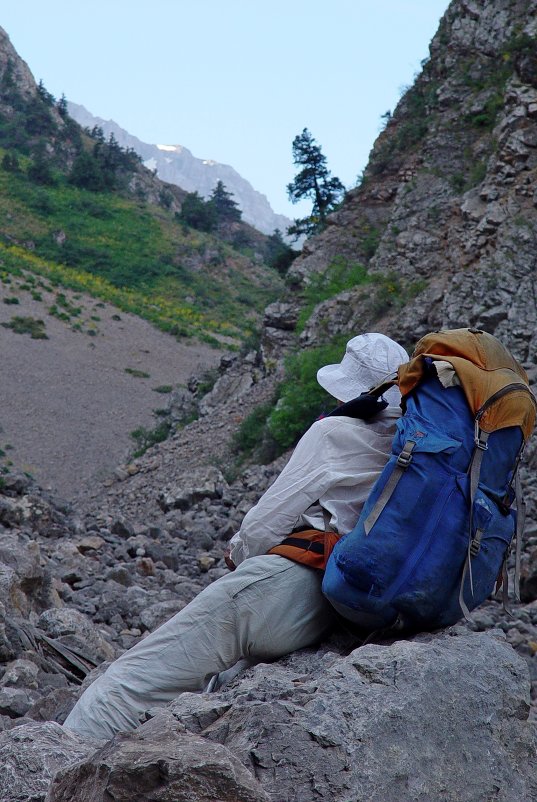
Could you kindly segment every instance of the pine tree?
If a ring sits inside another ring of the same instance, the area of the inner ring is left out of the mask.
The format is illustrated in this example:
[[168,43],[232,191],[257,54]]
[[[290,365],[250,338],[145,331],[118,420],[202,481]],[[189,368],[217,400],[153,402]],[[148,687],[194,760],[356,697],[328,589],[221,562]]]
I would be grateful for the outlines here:
[[278,271],[281,275],[285,275],[292,262],[298,255],[298,251],[295,251],[284,242],[280,229],[275,229],[273,233],[268,238],[266,244],[267,257],[266,258],[269,265]]
[[202,197],[196,192],[185,195],[178,218],[180,221],[193,228],[208,232],[214,230],[216,223],[216,215],[214,207],[208,202],[204,201]]
[[209,199],[209,203],[214,211],[218,224],[232,222],[241,220],[242,215],[237,203],[232,198],[232,193],[227,191],[223,182],[219,179]]
[[293,224],[288,230],[288,234],[298,237],[304,234],[309,235],[320,232],[325,226],[327,215],[334,210],[342,198],[345,189],[341,181],[336,177],[332,177],[326,165],[326,158],[307,128],[304,128],[301,134],[296,136],[292,144],[293,163],[301,168],[293,181],[287,185],[288,198],[294,203],[307,198],[313,201],[312,213],[307,217],[295,220]]
[[37,86],[37,94],[40,99],[48,106],[53,106],[55,102],[55,98],[46,88],[42,80],[40,80]]
[[62,118],[66,118],[68,114],[68,110],[67,101],[65,94],[62,94],[60,99],[56,105],[58,112]]

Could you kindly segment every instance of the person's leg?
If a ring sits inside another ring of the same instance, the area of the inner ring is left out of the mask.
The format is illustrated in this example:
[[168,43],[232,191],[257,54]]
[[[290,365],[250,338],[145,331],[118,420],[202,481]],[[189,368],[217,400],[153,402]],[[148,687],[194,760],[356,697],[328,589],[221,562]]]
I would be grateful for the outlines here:
[[138,726],[140,715],[149,707],[167,704],[182,691],[202,691],[212,675],[230,668],[241,658],[272,659],[317,642],[328,632],[336,619],[332,608],[321,594],[321,574],[275,554],[245,560],[237,570],[209,585],[193,601],[166,623],[119,658],[83,694],[65,722],[65,726],[81,734],[101,738],[111,738],[118,730],[129,730]]

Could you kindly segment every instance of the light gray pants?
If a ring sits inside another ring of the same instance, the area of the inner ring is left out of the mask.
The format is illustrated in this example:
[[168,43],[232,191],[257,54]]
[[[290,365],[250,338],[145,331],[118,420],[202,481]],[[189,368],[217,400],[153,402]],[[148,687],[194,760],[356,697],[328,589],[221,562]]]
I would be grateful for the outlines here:
[[111,738],[117,731],[135,729],[144,711],[151,707],[167,704],[183,691],[202,691],[212,676],[231,667],[243,657],[258,660],[274,659],[317,642],[325,636],[335,622],[335,613],[321,593],[322,573],[275,555],[265,555],[245,560],[236,570],[212,583],[181,611],[119,658],[83,694],[65,722],[65,726],[81,734],[98,738]]

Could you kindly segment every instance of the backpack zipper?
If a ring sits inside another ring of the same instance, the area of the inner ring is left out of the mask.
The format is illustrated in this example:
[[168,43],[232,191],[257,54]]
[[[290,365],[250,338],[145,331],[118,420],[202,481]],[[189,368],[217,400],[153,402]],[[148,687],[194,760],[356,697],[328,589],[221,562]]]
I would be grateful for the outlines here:
[[505,386],[491,396],[487,400],[481,407],[476,414],[475,418],[476,422],[480,421],[486,411],[497,401],[504,396],[511,392],[523,390],[528,393],[537,410],[537,403],[533,394],[529,387],[521,382],[519,383],[513,383]]

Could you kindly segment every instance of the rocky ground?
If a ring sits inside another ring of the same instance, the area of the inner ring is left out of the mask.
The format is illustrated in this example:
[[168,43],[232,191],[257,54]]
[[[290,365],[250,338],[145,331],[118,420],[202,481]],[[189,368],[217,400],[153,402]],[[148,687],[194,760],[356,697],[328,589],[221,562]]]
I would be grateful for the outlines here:
[[[75,511],[54,501],[22,474],[3,474],[0,495],[0,730],[0,786],[13,788],[5,802],[42,801],[52,781],[47,800],[125,800],[210,799],[291,801],[437,799],[478,802],[497,789],[496,800],[535,800],[529,766],[535,765],[535,723],[537,719],[537,613],[535,563],[529,560],[537,545],[535,534],[530,536],[525,555],[524,602],[507,613],[492,600],[473,614],[474,621],[442,633],[362,648],[342,630],[318,650],[306,650],[273,665],[252,667],[217,694],[186,694],[165,711],[154,711],[135,735],[117,737],[109,746],[77,739],[59,728],[84,686],[114,658],[184,606],[200,590],[226,571],[222,557],[225,546],[246,512],[281,469],[286,456],[269,466],[250,466],[233,477],[214,465],[215,456],[229,467],[229,435],[251,406],[272,392],[272,379],[263,379],[253,358],[247,371],[230,362],[213,392],[200,402],[206,414],[142,456],[118,468],[113,482]],[[173,414],[180,416],[195,397],[176,396]],[[475,772],[486,739],[490,765]],[[142,760],[147,786],[141,792],[135,767]],[[463,758],[467,762],[453,783],[452,765]],[[380,752],[393,756],[379,775]],[[187,783],[192,796],[176,795]]]

